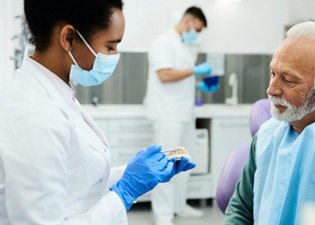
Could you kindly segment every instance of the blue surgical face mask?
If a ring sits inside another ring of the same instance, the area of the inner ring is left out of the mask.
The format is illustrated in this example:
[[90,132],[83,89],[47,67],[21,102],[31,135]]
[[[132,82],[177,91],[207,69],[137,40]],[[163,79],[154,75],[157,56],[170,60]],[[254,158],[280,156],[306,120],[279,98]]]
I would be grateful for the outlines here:
[[80,33],[76,31],[79,36],[85,44],[95,57],[94,63],[92,69],[88,71],[81,68],[80,67],[74,58],[71,52],[70,51],[68,52],[70,56],[74,63],[71,67],[70,74],[70,80],[83,86],[92,86],[99,85],[102,83],[112,75],[118,63],[120,56],[119,54],[111,55],[107,55],[100,53],[96,54],[95,52],[90,46]]
[[184,43],[188,44],[192,44],[197,40],[198,36],[197,32],[193,29],[192,30],[183,32],[182,38]]

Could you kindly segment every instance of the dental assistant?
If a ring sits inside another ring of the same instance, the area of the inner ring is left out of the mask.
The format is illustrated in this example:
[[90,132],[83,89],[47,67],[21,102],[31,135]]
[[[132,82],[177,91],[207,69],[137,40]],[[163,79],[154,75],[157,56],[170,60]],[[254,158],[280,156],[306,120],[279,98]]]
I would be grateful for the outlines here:
[[[148,54],[149,68],[146,96],[144,102],[147,114],[147,118],[153,121],[154,127],[154,138],[156,143],[160,143],[166,148],[176,145],[180,145],[184,146],[191,151],[193,151],[192,140],[194,128],[194,103],[196,83],[195,76],[204,75],[210,75],[211,71],[210,65],[206,62],[195,66],[197,55],[196,41],[200,32],[207,26],[207,21],[205,15],[199,7],[194,6],[187,9],[181,19],[176,26],[160,36],[154,41]],[[173,225],[174,212],[179,216],[198,217],[202,216],[203,212],[193,208],[186,203],[187,183],[189,174],[186,173],[169,183],[164,185],[159,185],[156,190],[152,192],[152,207],[156,225]]]
[[176,174],[193,168],[196,165],[185,158],[177,164],[161,152],[161,146],[152,145],[142,150],[130,160],[126,167],[110,169],[110,149],[106,137],[92,119],[82,108],[75,96],[72,87],[72,82],[85,86],[99,85],[111,76],[118,62],[117,46],[123,36],[125,24],[121,0],[24,0],[24,10],[27,23],[31,33],[31,40],[35,47],[35,53],[24,60],[22,66],[15,72],[10,84],[0,95],[0,225],[127,225],[127,212],[138,197],[154,188],[158,183],[167,182]]

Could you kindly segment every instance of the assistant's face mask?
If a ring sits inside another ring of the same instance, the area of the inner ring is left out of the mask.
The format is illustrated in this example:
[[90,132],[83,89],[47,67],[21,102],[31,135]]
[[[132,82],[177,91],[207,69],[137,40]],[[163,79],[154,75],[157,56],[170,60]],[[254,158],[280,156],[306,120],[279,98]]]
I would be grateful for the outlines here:
[[198,36],[198,35],[195,29],[193,28],[191,29],[189,30],[191,31],[187,31],[183,32],[182,37],[184,43],[188,44],[192,44],[197,40]]
[[98,85],[102,83],[112,75],[118,63],[120,56],[119,54],[112,55],[108,55],[100,53],[95,54],[95,52],[83,37],[78,31],[76,31],[77,33],[84,43],[95,57],[94,63],[92,69],[88,71],[81,68],[80,67],[74,58],[71,52],[69,50],[68,52],[71,58],[74,63],[71,67],[70,74],[70,80],[79,84],[83,86],[93,86]]

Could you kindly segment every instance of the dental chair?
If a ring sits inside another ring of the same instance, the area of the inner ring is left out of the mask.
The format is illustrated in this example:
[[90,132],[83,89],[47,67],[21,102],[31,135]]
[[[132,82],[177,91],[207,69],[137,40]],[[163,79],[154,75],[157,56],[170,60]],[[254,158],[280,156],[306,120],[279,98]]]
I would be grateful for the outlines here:
[[[231,197],[233,195],[235,187],[237,183],[240,178],[246,162],[248,158],[250,149],[250,143],[242,145],[238,147],[230,154],[225,163],[221,172],[217,187],[216,194],[216,201],[219,208],[224,213]],[[271,117],[270,103],[269,99],[262,99],[255,102],[252,108],[250,116],[250,132],[253,137],[259,129],[260,126]]]

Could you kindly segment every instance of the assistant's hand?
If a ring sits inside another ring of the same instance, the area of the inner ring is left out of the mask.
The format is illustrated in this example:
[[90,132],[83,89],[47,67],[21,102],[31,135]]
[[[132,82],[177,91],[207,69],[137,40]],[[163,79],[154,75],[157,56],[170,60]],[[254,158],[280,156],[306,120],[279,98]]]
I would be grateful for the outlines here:
[[217,91],[219,89],[219,85],[213,85],[209,87],[210,86],[206,85],[204,81],[200,81],[199,83],[198,81],[197,88],[198,90],[208,93],[212,93]]
[[175,165],[175,174],[178,174],[179,172],[183,172],[193,169],[196,165],[197,164],[191,161],[190,160],[190,159],[186,157],[182,157],[182,159],[181,160],[176,162]]
[[175,160],[169,160],[165,154],[161,152],[161,146],[153,145],[146,149],[141,151],[135,156],[130,160],[124,173],[121,179],[113,185],[110,189],[118,194],[122,200],[127,210],[129,210],[133,203],[138,197],[151,190],[159,183],[163,182],[167,182],[174,176],[177,171],[175,167]]
[[204,62],[204,63],[199,64],[195,66],[194,67],[194,73],[196,76],[201,75],[210,75],[212,70],[212,69],[208,62]]

